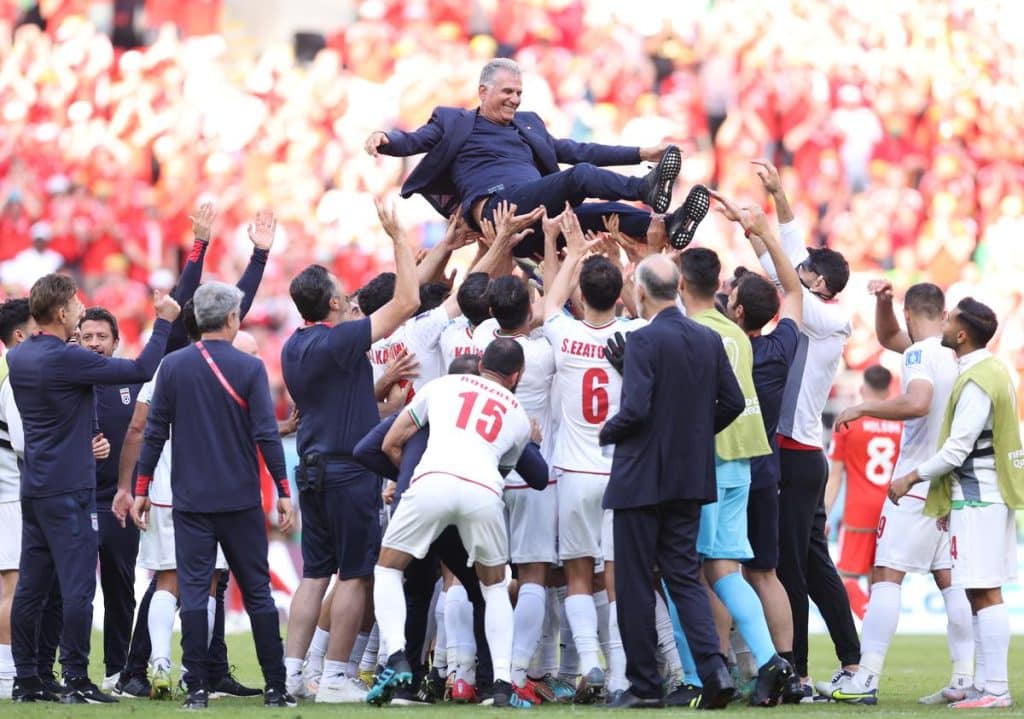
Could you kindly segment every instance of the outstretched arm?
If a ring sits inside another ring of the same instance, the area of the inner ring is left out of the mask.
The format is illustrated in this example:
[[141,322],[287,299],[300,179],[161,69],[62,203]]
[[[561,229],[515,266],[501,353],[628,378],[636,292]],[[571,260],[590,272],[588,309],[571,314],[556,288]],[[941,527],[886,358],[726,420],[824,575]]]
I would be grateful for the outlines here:
[[237,284],[238,288],[244,292],[240,307],[240,320],[245,318],[252,304],[261,282],[262,278],[273,242],[276,230],[276,221],[271,210],[260,210],[257,214],[253,223],[248,226],[247,231],[248,236],[253,245],[253,251],[248,264]]
[[377,157],[381,154],[399,157],[404,157],[427,152],[435,146],[443,136],[443,130],[436,111],[426,124],[414,131],[408,132],[395,129],[387,131],[376,131],[370,134],[364,145],[365,151],[372,156]]
[[[182,270],[176,287],[171,295],[180,307],[191,299],[199,285],[203,269],[206,251],[210,241],[213,223],[217,213],[212,203],[207,202],[201,205],[190,218],[193,227],[194,243]],[[187,345],[188,339],[182,318],[180,316],[173,321],[165,352],[168,354]]]

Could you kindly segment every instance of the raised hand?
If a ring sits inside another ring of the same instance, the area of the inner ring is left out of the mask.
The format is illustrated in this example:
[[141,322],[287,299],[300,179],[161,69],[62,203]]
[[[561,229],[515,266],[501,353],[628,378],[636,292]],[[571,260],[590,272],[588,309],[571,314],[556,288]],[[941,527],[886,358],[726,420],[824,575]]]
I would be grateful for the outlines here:
[[782,190],[781,178],[776,167],[766,159],[760,159],[751,161],[755,167],[755,171],[762,183],[766,191],[770,194],[774,195],[778,193]]
[[255,248],[267,251],[271,249],[274,239],[276,231],[276,220],[271,210],[264,209],[257,212],[256,216],[253,222],[248,225],[247,230],[248,237],[253,244]]
[[662,156],[671,144],[667,142],[663,142],[653,146],[638,149],[641,161],[648,162],[656,162],[660,160]]
[[217,215],[217,211],[212,203],[204,202],[189,218],[192,224],[193,232],[196,239],[208,243],[211,238],[212,225]]
[[381,145],[388,144],[389,140],[386,133],[382,131],[375,131],[370,134],[364,144],[364,148],[367,153],[368,154],[374,157],[379,157],[379,148]]
[[891,282],[886,279],[875,279],[868,282],[868,292],[876,297],[876,301],[886,301],[891,302],[893,299],[893,287]]
[[562,233],[566,240],[566,246],[567,254],[583,255],[602,242],[603,238],[597,235],[585,236],[575,213],[567,203],[566,209],[561,216],[560,225]]
[[398,222],[393,201],[387,201],[383,198],[379,197],[375,199],[375,207],[383,228],[393,242],[398,242],[405,239],[404,231]]
[[[550,217],[545,213],[541,219],[542,227],[542,231],[545,238],[556,239],[561,233],[561,221],[565,213],[565,210],[560,214]],[[566,208],[570,207],[567,202]]]
[[159,319],[163,319],[169,322],[173,322],[180,313],[180,307],[170,294],[163,294],[158,290],[154,290],[153,295],[155,312]]

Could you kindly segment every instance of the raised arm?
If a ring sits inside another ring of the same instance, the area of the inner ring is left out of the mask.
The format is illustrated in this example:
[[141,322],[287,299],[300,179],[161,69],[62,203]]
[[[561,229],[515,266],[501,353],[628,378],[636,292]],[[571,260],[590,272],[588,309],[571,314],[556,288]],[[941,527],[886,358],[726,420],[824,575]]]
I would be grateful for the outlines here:
[[568,203],[564,212],[559,216],[561,232],[566,240],[566,257],[552,283],[544,295],[544,319],[560,312],[572,293],[574,285],[578,280],[577,271],[580,264],[590,249],[601,241],[597,239],[588,239],[584,236],[577,217]]
[[427,123],[415,131],[407,132],[396,129],[385,131],[373,131],[364,144],[364,148],[370,156],[377,157],[382,154],[391,156],[404,157],[426,152],[433,148],[441,139],[443,135],[443,130],[436,110]]
[[883,279],[869,281],[868,290],[870,294],[874,295],[876,301],[875,316],[875,330],[879,343],[887,349],[902,353],[913,343],[910,337],[900,326],[893,307],[893,288],[890,281]]
[[[191,299],[200,283],[206,253],[211,237],[213,224],[217,213],[212,203],[207,202],[201,205],[190,218],[193,227],[194,243],[172,295],[177,303],[182,306]],[[168,354],[187,345],[189,340],[181,317],[174,319],[165,352]]]
[[918,379],[910,382],[905,393],[893,398],[882,400],[868,400],[843,410],[834,420],[837,428],[864,416],[888,420],[902,421],[926,416],[929,412],[933,396],[933,384],[929,381]]
[[397,221],[393,205],[385,206],[384,201],[378,198],[375,202],[378,214],[385,230],[392,240],[396,267],[396,283],[392,299],[370,315],[372,343],[389,336],[413,314],[419,306],[419,293],[413,256],[404,230]]
[[240,319],[244,319],[250,309],[261,282],[276,232],[276,221],[272,212],[268,210],[260,210],[253,221],[247,228],[248,237],[253,244],[253,251],[248,264],[237,284],[238,288],[244,292],[240,307]]

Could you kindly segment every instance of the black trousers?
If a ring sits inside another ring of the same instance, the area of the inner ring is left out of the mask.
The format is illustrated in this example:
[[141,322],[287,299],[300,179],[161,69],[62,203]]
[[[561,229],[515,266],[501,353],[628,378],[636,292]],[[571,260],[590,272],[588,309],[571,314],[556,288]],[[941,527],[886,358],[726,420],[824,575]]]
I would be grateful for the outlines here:
[[636,696],[647,698],[661,697],[661,681],[656,662],[657,638],[655,623],[654,564],[658,565],[671,598],[678,610],[682,627],[702,680],[726,665],[721,653],[707,593],[700,581],[700,565],[696,548],[702,504],[695,501],[671,501],[645,507],[615,510],[613,526],[615,549],[615,585],[617,600],[617,615],[626,658],[626,675]]
[[208,687],[210,678],[207,663],[207,618],[206,609],[210,583],[215,568],[216,546],[219,542],[237,580],[250,621],[258,659],[267,686],[284,686],[285,672],[277,609],[270,592],[270,576],[267,556],[268,544],[261,507],[257,506],[250,509],[220,513],[198,513],[173,509],[173,515],[182,635],[183,665],[189,668],[186,679],[190,690]]
[[781,478],[779,500],[779,563],[777,573],[789,597],[794,625],[793,648],[797,672],[802,676],[808,676],[808,597],[814,601],[826,623],[841,665],[858,664],[860,656],[860,644],[846,592],[830,557],[824,529],[826,518],[823,500],[828,473],[827,461],[823,452],[782,449],[780,453]]
[[135,592],[134,588],[135,568],[139,545],[139,529],[129,520],[123,528],[107,502],[103,508],[98,508],[100,584],[103,592],[104,608],[104,625],[103,630],[105,675],[110,676],[121,672],[126,663],[135,609]]
[[43,679],[55,679],[54,669],[55,665],[57,650],[60,644],[63,622],[63,604],[60,592],[59,582],[54,580],[50,593],[46,600],[38,636],[38,676]]

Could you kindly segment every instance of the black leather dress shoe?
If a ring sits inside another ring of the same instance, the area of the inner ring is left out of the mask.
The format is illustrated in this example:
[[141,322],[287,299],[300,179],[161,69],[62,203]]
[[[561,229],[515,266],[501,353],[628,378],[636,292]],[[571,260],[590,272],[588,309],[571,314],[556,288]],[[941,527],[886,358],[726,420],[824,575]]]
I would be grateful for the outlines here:
[[631,690],[626,690],[613,702],[607,706],[612,709],[653,708],[663,708],[665,705],[663,700],[660,696],[651,698],[640,697],[633,694]]
[[724,708],[731,702],[736,690],[734,684],[727,669],[724,665],[703,680],[703,687],[699,709],[719,709]]

